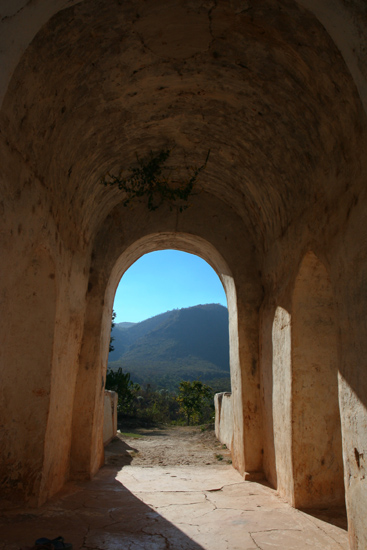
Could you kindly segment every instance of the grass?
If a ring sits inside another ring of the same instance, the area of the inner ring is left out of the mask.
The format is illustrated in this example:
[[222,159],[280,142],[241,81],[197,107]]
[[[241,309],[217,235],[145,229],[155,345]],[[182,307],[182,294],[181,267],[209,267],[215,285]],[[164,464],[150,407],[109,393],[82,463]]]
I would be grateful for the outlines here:
[[145,436],[140,434],[129,432],[121,432],[119,429],[118,432],[121,436],[126,437],[134,438],[137,439],[142,438]]

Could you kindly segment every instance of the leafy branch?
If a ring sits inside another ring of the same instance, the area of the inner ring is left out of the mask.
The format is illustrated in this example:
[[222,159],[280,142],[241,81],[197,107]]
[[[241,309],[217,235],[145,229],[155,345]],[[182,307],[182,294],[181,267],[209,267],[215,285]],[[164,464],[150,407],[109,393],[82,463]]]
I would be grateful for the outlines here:
[[121,170],[117,176],[109,173],[101,179],[101,183],[105,186],[115,186],[126,194],[122,204],[127,207],[134,199],[147,198],[147,206],[150,211],[154,211],[165,202],[169,204],[171,211],[173,206],[178,206],[180,212],[188,208],[188,198],[192,194],[194,186],[200,173],[205,169],[209,158],[210,149],[203,165],[191,169],[191,173],[185,181],[178,181],[173,179],[172,172],[172,168],[166,167],[165,164],[170,156],[172,149],[163,149],[156,153],[151,152],[149,157],[143,159],[137,158],[137,164],[128,170],[129,174],[123,178],[123,170]]

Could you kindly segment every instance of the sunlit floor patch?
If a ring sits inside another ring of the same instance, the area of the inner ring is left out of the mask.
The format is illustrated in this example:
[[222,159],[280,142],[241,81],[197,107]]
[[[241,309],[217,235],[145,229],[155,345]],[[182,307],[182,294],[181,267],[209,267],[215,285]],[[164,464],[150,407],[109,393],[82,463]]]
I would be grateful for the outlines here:
[[74,550],[285,550],[335,550],[348,549],[348,538],[345,530],[321,519],[294,509],[277,496],[276,492],[263,484],[245,481],[231,466],[194,466],[158,467],[126,466],[118,469],[110,465],[103,468],[92,481],[70,484],[63,493],[39,509],[26,510],[14,509],[2,513],[0,517],[0,550],[15,550],[30,545],[40,536],[53,537],[60,535],[72,543]]

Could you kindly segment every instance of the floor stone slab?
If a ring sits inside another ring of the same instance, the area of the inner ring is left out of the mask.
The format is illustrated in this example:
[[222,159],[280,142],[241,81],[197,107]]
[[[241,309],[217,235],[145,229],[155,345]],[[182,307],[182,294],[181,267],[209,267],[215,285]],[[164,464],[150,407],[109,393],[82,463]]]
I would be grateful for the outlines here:
[[258,547],[262,550],[291,550],[295,549],[300,550],[341,550],[349,547],[342,544],[340,544],[326,535],[323,531],[316,532],[313,530],[307,530],[307,527],[299,530],[284,530],[282,529],[253,533],[252,536]]
[[38,509],[0,509],[0,550],[16,550],[32,545],[37,538],[44,536],[51,538],[61,535],[73,543],[74,550],[287,550],[348,550],[347,531],[331,523],[327,510],[316,516],[293,509],[278,496],[275,491],[264,484],[246,481],[231,467],[197,467],[193,466],[161,467],[126,466],[121,469],[109,466],[102,469],[92,481],[70,484],[57,497]]

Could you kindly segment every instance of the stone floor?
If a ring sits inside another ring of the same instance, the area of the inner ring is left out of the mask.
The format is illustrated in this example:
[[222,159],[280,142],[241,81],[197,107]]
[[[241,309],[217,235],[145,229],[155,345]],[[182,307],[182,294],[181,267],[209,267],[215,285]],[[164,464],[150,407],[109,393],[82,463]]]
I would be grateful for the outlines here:
[[336,512],[330,518],[325,510],[311,515],[292,508],[278,497],[275,491],[259,483],[245,481],[231,466],[205,466],[145,467],[129,465],[122,468],[105,466],[92,481],[69,485],[59,496],[38,509],[8,509],[0,513],[0,550],[17,550],[31,545],[39,537],[53,538],[59,535],[65,536],[65,542],[72,542],[74,550],[288,550],[348,550],[348,539],[346,529],[335,524],[343,525],[343,515]]

